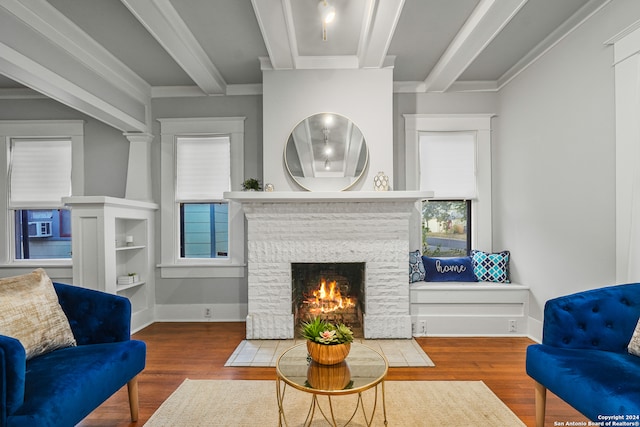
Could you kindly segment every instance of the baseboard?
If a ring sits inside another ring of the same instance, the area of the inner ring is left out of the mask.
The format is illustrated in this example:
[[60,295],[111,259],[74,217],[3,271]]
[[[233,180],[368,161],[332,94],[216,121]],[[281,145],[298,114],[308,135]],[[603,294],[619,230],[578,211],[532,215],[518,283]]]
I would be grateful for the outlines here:
[[529,337],[536,342],[541,343],[543,334],[543,322],[537,319],[529,317]]
[[247,314],[247,304],[169,304],[163,305],[157,304],[155,308],[155,320],[169,322],[189,322],[193,321],[200,322],[245,322]]
[[424,315],[420,316],[412,316],[413,334],[414,337],[439,336],[502,336],[519,337],[528,336],[527,317],[511,315],[513,316],[469,315],[456,316],[454,315]]

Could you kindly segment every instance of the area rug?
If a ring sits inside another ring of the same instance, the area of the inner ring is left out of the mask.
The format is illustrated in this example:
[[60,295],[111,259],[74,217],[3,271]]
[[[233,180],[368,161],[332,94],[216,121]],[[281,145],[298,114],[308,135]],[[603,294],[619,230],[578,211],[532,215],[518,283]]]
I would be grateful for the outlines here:
[[[226,362],[224,366],[239,367],[274,367],[281,354],[287,349],[294,345],[304,342],[304,339],[292,339],[288,340],[243,340],[238,346]],[[385,356],[390,367],[431,367],[435,366],[433,362],[414,339],[356,339],[355,341],[371,347]]]
[[[385,381],[385,390],[388,426],[434,427],[451,426],[461,427],[470,426],[526,426],[482,381]],[[275,381],[223,380],[191,380],[187,379],[161,406],[146,423],[145,427],[175,427],[180,426],[199,427],[222,426],[246,427],[253,426],[278,426],[278,411]],[[288,387],[285,392],[284,409],[288,426],[302,426],[308,411],[311,398],[310,394]],[[357,395],[347,395],[332,398],[333,408],[341,425],[345,423],[355,408]],[[371,389],[363,393],[364,406],[370,414],[376,390]],[[379,401],[372,426],[384,426],[382,409]],[[366,425],[362,412],[358,413],[348,426],[359,427]],[[316,412],[312,427],[327,425],[326,421]],[[328,405],[326,396],[319,396],[320,406],[326,410]]]

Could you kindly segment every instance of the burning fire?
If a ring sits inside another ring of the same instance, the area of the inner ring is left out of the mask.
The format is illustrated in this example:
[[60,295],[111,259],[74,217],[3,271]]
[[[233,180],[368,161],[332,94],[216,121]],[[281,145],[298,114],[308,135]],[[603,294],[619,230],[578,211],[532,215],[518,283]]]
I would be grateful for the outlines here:
[[355,306],[355,302],[351,298],[342,296],[340,290],[337,286],[336,281],[331,281],[328,285],[324,279],[320,282],[320,287],[312,292],[312,296],[309,296],[306,302],[310,307],[310,311],[316,314],[321,313],[328,313]]

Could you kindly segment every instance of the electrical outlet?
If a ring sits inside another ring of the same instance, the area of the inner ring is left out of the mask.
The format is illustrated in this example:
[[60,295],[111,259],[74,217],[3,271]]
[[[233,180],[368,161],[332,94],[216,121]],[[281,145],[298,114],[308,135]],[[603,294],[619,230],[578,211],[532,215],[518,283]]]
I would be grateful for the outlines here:
[[422,334],[426,334],[427,330],[426,329],[426,320],[421,320],[419,323],[419,332]]
[[212,308],[210,307],[205,307],[204,310],[204,317],[207,318],[211,318],[212,316]]
[[509,320],[508,323],[508,332],[517,332],[517,321],[515,320]]

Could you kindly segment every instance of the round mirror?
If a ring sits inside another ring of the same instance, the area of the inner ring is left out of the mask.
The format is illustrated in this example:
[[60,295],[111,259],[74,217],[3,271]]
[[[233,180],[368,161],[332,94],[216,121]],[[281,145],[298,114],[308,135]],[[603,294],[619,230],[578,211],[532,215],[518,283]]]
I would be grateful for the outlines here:
[[303,188],[309,191],[343,191],[354,185],[363,174],[366,168],[368,160],[368,150],[362,132],[352,121],[345,117],[334,113],[321,113],[310,116],[303,120],[293,129],[286,143],[284,155],[285,166],[293,180]]

